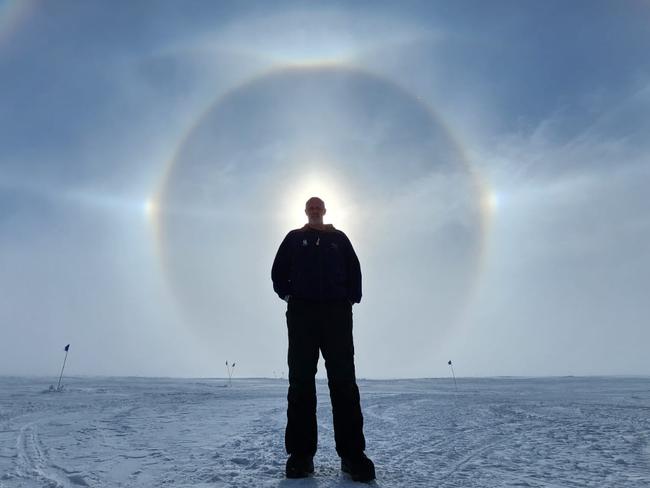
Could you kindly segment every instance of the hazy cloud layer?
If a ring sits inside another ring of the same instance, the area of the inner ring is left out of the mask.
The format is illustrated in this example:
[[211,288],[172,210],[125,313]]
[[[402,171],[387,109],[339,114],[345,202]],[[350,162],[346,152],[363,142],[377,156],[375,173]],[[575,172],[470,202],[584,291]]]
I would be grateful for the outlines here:
[[323,194],[333,219],[354,241],[364,270],[364,300],[355,309],[355,336],[359,376],[445,376],[447,359],[454,359],[457,375],[650,374],[648,318],[650,211],[647,188],[650,177],[650,62],[648,57],[650,8],[646,2],[469,2],[330,3],[307,7],[302,3],[148,2],[120,5],[70,2],[34,3],[0,33],[0,374],[56,374],[64,345],[71,342],[70,373],[91,374],[223,376],[225,359],[237,361],[238,374],[272,376],[286,371],[284,306],[271,291],[270,268],[277,245],[288,230],[303,224],[300,206],[314,191]]

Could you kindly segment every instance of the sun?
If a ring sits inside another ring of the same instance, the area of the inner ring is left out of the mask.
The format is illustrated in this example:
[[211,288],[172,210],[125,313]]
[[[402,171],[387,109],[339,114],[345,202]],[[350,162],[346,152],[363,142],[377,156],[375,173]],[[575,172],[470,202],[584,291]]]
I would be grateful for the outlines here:
[[301,227],[307,220],[304,212],[306,200],[315,196],[320,198],[325,202],[326,212],[323,223],[330,223],[339,228],[346,227],[349,223],[349,217],[352,203],[342,185],[330,175],[323,171],[315,171],[304,175],[296,181],[295,190],[285,195],[282,215],[288,227]]

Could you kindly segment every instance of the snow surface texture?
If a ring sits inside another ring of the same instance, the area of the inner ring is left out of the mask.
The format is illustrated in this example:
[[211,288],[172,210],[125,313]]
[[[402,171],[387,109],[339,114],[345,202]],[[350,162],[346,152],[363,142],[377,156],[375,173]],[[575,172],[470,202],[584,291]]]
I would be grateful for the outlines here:
[[[237,380],[225,388],[227,381],[132,378],[67,378],[64,392],[47,393],[49,379],[0,377],[0,487],[156,486],[265,487],[361,487],[339,472],[339,462],[334,449],[327,383],[319,382],[319,446],[313,479],[284,480],[285,454],[283,444],[287,381],[266,379]],[[552,379],[458,379],[458,393],[450,380],[360,381],[369,456],[375,460],[378,478],[375,487],[650,487],[650,380],[641,378],[556,378]]]

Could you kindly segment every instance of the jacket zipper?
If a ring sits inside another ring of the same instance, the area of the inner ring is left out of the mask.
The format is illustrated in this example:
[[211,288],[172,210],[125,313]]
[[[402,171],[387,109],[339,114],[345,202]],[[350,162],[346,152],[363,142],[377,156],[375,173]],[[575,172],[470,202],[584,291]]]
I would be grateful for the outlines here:
[[319,295],[321,302],[323,299],[323,265],[322,252],[320,252],[320,248],[319,245],[320,241],[320,237],[321,236],[317,235],[316,245],[319,249],[317,250],[319,262]]

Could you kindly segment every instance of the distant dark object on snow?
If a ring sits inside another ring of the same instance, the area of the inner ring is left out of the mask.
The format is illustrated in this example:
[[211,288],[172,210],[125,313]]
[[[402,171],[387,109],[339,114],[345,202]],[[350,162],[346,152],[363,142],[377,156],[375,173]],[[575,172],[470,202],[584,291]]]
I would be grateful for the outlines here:
[[63,390],[63,385],[61,385],[61,381],[63,374],[67,358],[68,352],[71,344],[67,344],[64,348],[65,354],[63,364],[58,382],[56,389],[55,389],[53,385],[50,385],[50,387],[49,391],[57,391],[59,392]]
[[225,362],[228,374],[229,380],[229,381],[228,385],[231,386],[231,382],[232,376],[235,366],[235,362],[233,362],[229,367],[229,365],[228,361]]
[[457,384],[455,376],[455,371],[454,373],[453,365],[451,360],[448,361],[448,365],[449,365],[451,370],[454,383],[455,387],[455,390],[458,391]]

